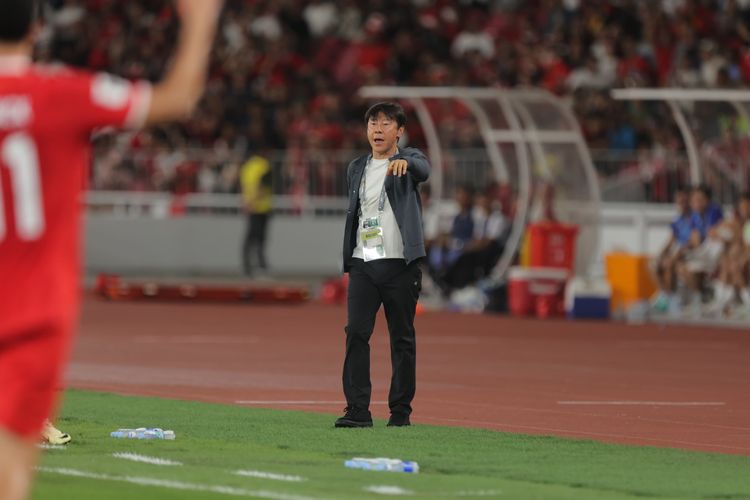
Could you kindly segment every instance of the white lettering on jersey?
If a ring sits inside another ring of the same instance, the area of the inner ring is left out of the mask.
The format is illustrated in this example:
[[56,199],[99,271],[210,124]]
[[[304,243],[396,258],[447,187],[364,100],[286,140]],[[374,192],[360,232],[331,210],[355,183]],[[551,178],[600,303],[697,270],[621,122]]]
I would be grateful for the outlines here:
[[[32,138],[25,132],[15,132],[6,136],[0,144],[0,167],[4,163],[10,172],[11,184],[11,189],[15,203],[16,230],[19,238],[26,241],[32,241],[38,239],[44,231],[45,225],[39,162],[37,147]],[[6,233],[5,217],[3,210],[2,190],[0,185],[0,244]]]
[[28,96],[20,95],[8,95],[10,96],[0,97],[0,128],[5,129],[15,129],[27,127],[31,123],[33,115],[31,102]]
[[105,73],[100,73],[93,79],[91,90],[91,97],[94,104],[107,109],[116,110],[122,110],[128,103],[131,90],[131,85],[128,81]]

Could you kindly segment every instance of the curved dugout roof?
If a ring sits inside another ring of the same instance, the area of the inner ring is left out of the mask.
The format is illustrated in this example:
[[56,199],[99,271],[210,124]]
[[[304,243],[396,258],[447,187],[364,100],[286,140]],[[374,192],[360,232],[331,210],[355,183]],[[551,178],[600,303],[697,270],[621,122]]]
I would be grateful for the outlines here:
[[682,136],[689,162],[688,178],[693,186],[703,183],[704,172],[701,163],[700,146],[706,142],[716,139],[718,127],[712,123],[723,117],[729,116],[742,121],[746,127],[750,120],[750,91],[736,89],[697,89],[675,88],[625,88],[612,90],[611,95],[615,100],[634,101],[659,101],[667,104]]
[[551,184],[555,191],[555,209],[560,221],[579,225],[576,261],[576,273],[587,275],[597,253],[599,242],[599,208],[600,198],[597,176],[578,123],[568,106],[559,98],[541,90],[514,90],[483,88],[368,86],[359,90],[361,97],[373,99],[395,99],[409,104],[414,110],[422,126],[433,171],[430,182],[436,199],[443,197],[444,180],[445,158],[450,148],[438,130],[439,125],[435,110],[445,103],[459,104],[468,111],[479,131],[497,182],[508,185],[516,195],[516,209],[511,231],[503,253],[491,277],[497,281],[503,280],[515,254],[521,244],[525,226],[531,214],[533,205],[538,202],[538,185]]

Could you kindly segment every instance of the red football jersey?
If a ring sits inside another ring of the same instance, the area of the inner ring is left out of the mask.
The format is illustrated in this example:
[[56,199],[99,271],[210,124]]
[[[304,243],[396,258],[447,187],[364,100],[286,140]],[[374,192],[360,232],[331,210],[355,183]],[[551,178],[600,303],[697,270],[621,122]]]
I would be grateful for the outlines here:
[[150,105],[150,85],[144,82],[133,83],[105,74],[94,74],[61,68],[32,65],[25,57],[0,57],[0,338],[19,329],[49,321],[70,321],[77,315],[80,262],[80,204],[90,158],[90,135],[95,129],[107,126],[140,126],[144,120]]

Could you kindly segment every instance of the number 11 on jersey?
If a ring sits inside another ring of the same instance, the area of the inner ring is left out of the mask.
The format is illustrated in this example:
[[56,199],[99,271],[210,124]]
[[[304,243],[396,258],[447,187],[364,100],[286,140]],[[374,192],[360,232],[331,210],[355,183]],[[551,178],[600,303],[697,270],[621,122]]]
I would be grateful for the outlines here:
[[[23,132],[9,134],[0,144],[0,168],[5,167],[9,170],[11,182],[10,189],[13,194],[16,231],[21,240],[31,241],[39,238],[44,230],[44,215],[42,205],[39,162],[37,148],[32,138]],[[4,239],[8,231],[7,221],[2,198],[2,185],[0,185],[0,243]]]

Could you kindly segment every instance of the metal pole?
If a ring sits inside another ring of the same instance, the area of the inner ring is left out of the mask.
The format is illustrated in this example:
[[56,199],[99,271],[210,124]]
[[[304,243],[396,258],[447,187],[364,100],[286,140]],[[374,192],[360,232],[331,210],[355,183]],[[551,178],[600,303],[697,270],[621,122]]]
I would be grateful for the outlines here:
[[696,185],[701,183],[702,179],[698,151],[692,132],[682,111],[675,101],[669,100],[667,102],[670,108],[674,118],[683,137],[688,155],[690,171],[690,178],[691,184]]

